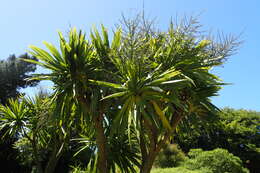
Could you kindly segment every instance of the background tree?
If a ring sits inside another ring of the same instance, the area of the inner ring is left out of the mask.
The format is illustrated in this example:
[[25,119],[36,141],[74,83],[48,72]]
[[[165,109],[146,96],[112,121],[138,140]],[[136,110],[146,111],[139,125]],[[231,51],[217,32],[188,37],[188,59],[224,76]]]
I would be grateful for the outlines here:
[[18,58],[14,55],[9,56],[8,60],[4,60],[0,61],[0,77],[1,75],[0,82],[0,102],[1,104],[5,104],[8,98],[14,98],[18,96],[19,94],[19,89],[24,88],[30,86],[34,86],[40,81],[31,81],[25,80],[33,75],[29,73],[33,73],[36,69],[36,65],[34,64],[23,61],[20,59],[34,59],[35,61],[35,58],[30,56],[27,54],[23,54],[18,57]]
[[107,33],[103,27],[104,40],[101,40],[100,36],[96,30],[91,35],[92,40],[89,43],[85,38],[85,34],[80,31],[79,33],[74,29],[70,30],[68,42],[60,32],[60,52],[52,45],[48,43],[45,43],[51,54],[32,45],[31,47],[33,51],[31,53],[41,61],[39,62],[32,60],[25,60],[28,62],[32,62],[51,70],[51,74],[40,75],[34,79],[47,79],[53,81],[55,93],[54,98],[59,108],[62,108],[66,103],[71,101],[75,103],[85,115],[87,117],[89,124],[89,128],[93,128],[96,140],[98,157],[97,161],[99,172],[107,173],[108,170],[107,141],[104,130],[106,111],[109,105],[107,101],[100,101],[106,90],[101,90],[99,86],[91,84],[88,80],[93,79],[100,79],[108,76],[105,69],[109,63],[107,54],[109,49]]
[[193,148],[201,148],[204,150],[211,150],[217,148],[222,148],[226,149],[231,153],[241,158],[244,164],[252,173],[256,173],[260,169],[258,165],[260,156],[259,148],[260,148],[259,144],[260,138],[259,132],[260,122],[260,116],[259,112],[244,110],[237,110],[229,108],[225,108],[220,112],[214,116],[208,114],[199,119],[196,117],[191,117],[190,119],[186,119],[180,126],[179,131],[175,136],[175,140],[181,147],[183,151],[187,152]]

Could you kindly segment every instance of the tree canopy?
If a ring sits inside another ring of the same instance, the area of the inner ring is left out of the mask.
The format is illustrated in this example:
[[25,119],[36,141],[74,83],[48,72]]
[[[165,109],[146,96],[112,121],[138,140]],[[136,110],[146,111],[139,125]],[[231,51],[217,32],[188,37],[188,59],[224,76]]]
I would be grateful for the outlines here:
[[19,94],[19,89],[24,88],[30,86],[34,86],[39,82],[37,81],[31,81],[25,80],[31,77],[31,73],[36,71],[36,65],[34,64],[23,61],[21,59],[36,59],[26,54],[22,54],[24,55],[20,55],[18,58],[14,55],[11,55],[5,60],[0,61],[0,77],[1,75],[0,82],[0,103],[3,104],[7,103],[7,99],[10,98],[14,98],[18,96]]

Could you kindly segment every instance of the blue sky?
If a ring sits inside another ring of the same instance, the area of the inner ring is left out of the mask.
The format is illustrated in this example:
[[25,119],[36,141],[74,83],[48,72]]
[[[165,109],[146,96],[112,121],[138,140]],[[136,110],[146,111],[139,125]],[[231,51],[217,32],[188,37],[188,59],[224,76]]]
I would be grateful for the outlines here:
[[[225,86],[218,97],[213,98],[213,102],[219,107],[223,107],[227,106],[235,108],[240,108],[256,110],[260,111],[260,76],[259,60],[260,56],[260,25],[259,21],[260,15],[260,1],[256,0],[195,0],[144,0],[144,8],[147,15],[151,17],[155,17],[159,28],[165,29],[169,23],[171,17],[188,15],[188,16],[201,14],[199,18],[200,22],[204,25],[204,30],[222,31],[227,34],[231,33],[237,35],[243,32],[241,39],[245,41],[236,55],[232,56],[225,65],[214,70],[214,73],[221,77],[226,83],[233,83],[233,85]],[[126,15],[133,14],[143,9],[143,0],[49,0],[0,0],[0,39],[1,37],[0,59],[5,59],[11,54],[19,55],[26,52],[30,43],[43,48],[42,41],[46,41],[57,44],[58,38],[57,31],[67,32],[69,28],[74,26],[84,30],[88,33],[93,25],[98,25],[102,23],[110,30],[118,21],[122,13]],[[31,89],[25,91],[30,93],[35,92]],[[50,83],[42,83],[44,88]]]

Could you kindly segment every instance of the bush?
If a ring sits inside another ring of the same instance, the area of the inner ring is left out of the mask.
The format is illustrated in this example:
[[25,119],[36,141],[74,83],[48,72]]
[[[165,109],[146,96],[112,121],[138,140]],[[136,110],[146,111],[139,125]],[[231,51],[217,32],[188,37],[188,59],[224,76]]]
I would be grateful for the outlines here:
[[159,153],[155,162],[155,167],[166,168],[172,167],[176,167],[180,165],[186,159],[185,155],[179,147],[175,144],[168,144],[165,149],[164,149]]
[[245,168],[243,167],[242,162],[239,157],[237,157],[227,151],[227,150],[218,148],[211,151],[204,151],[201,149],[192,149],[188,154],[190,158],[184,164],[184,165],[187,169],[194,170],[205,168],[210,170],[215,173],[248,173],[249,171]]
[[204,168],[199,170],[190,170],[186,168],[182,167],[179,167],[175,168],[160,168],[154,169],[150,172],[153,173],[213,173],[213,172]]

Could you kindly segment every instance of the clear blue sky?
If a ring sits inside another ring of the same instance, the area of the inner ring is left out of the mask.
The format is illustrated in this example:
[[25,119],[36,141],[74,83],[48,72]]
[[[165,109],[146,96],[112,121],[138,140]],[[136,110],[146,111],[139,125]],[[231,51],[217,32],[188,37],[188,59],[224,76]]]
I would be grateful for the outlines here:
[[[213,102],[219,107],[223,107],[227,106],[235,108],[242,108],[256,110],[260,111],[260,67],[260,6],[260,0],[196,0],[144,0],[146,14],[151,17],[156,17],[159,28],[166,28],[171,17],[187,15],[196,15],[202,12],[200,19],[205,29],[210,29],[222,31],[225,33],[239,34],[243,32],[242,38],[245,42],[236,55],[232,56],[224,66],[216,69],[215,73],[221,77],[225,81],[234,85],[225,86],[218,97],[213,98]],[[42,47],[43,40],[57,44],[58,39],[57,34],[58,30],[66,33],[71,25],[84,30],[88,33],[93,25],[98,25],[102,23],[108,28],[112,28],[118,21],[122,13],[128,15],[142,10],[143,4],[143,0],[43,0],[0,0],[0,39],[1,37],[0,59],[5,59],[11,54],[19,55],[25,52],[30,44]]]

